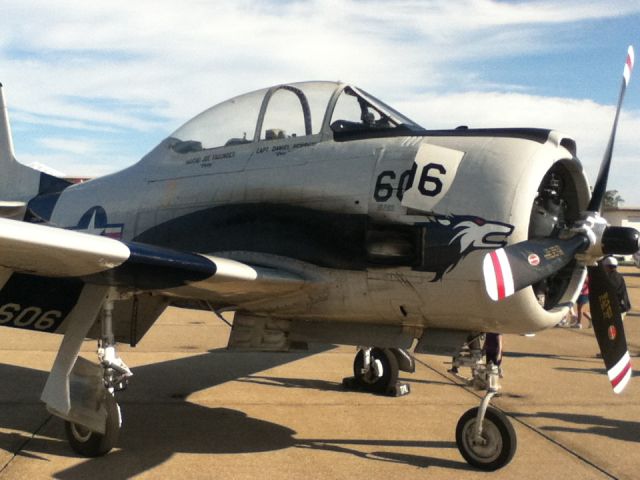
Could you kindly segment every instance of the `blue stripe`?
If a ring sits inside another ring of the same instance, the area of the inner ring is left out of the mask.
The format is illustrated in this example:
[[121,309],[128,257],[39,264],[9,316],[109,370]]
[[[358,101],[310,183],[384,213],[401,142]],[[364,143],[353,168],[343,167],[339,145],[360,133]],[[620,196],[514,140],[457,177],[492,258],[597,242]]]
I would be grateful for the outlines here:
[[121,265],[113,269],[89,276],[83,277],[86,282],[144,289],[161,289],[172,288],[207,279],[215,275],[217,269],[215,263],[203,256],[150,245],[131,242],[123,242],[131,251],[130,258]]

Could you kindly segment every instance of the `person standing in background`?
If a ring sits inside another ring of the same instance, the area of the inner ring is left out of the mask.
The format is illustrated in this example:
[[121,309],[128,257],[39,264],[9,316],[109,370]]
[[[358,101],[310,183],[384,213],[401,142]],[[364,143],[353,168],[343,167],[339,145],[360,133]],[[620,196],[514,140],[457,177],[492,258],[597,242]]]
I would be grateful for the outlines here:
[[592,327],[591,317],[584,312],[584,308],[589,302],[589,279],[587,275],[584,282],[580,293],[576,301],[576,309],[577,313],[575,318],[575,322],[571,326],[575,328],[582,328],[582,320],[583,314],[589,321],[588,329]]
[[503,341],[502,334],[498,333],[491,333],[487,332],[485,336],[485,340],[484,347],[486,364],[488,365],[492,363],[499,368],[500,376],[502,379],[502,370],[501,366],[503,353]]

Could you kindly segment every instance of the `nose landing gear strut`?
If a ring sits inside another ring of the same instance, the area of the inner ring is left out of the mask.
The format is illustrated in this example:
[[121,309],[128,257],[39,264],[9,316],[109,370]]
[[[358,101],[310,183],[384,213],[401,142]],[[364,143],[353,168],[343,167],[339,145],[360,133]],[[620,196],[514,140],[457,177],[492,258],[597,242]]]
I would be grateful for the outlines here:
[[490,406],[490,401],[502,389],[499,383],[500,375],[500,369],[492,363],[485,364],[481,354],[479,337],[477,337],[463,346],[460,353],[454,358],[454,373],[461,366],[467,366],[471,368],[472,378],[464,380],[470,385],[479,390],[487,390],[479,406],[470,409],[461,416],[456,427],[456,444],[461,454],[469,464],[483,470],[494,471],[509,463],[515,454],[517,447],[517,439],[514,428],[506,415],[494,407]]

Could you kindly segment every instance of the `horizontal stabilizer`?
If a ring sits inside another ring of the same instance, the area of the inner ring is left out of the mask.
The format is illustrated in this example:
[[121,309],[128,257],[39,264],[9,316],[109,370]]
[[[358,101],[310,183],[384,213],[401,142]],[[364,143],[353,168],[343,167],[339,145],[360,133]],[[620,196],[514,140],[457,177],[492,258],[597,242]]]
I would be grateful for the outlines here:
[[26,211],[27,205],[25,202],[13,201],[0,201],[0,218],[7,218],[16,220],[20,220],[23,218]]

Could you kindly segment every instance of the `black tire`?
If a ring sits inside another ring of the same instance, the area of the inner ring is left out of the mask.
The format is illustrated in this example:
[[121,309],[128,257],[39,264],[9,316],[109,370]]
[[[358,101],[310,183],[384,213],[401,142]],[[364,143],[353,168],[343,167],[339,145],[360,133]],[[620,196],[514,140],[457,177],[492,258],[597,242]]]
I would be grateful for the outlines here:
[[106,427],[105,434],[100,434],[92,431],[78,424],[67,421],[65,421],[65,430],[68,442],[74,451],[86,457],[95,457],[102,456],[109,452],[115,445],[117,441],[121,424],[119,407],[112,393],[107,393],[105,397],[105,407],[107,411]]
[[361,372],[364,365],[364,354],[362,350],[359,350],[354,360],[353,366],[355,379],[359,386],[369,391],[376,393],[386,393],[391,387],[395,385],[398,379],[399,368],[397,359],[393,353],[388,349],[383,349],[375,347],[371,349],[371,361],[380,360],[382,367],[382,376],[376,377],[372,370],[364,376]]
[[482,445],[476,445],[473,440],[478,407],[468,410],[459,420],[456,429],[456,443],[461,454],[470,465],[485,471],[494,471],[505,466],[512,460],[517,448],[517,440],[514,428],[509,420],[501,411],[489,406],[484,417],[482,437],[486,443]]

